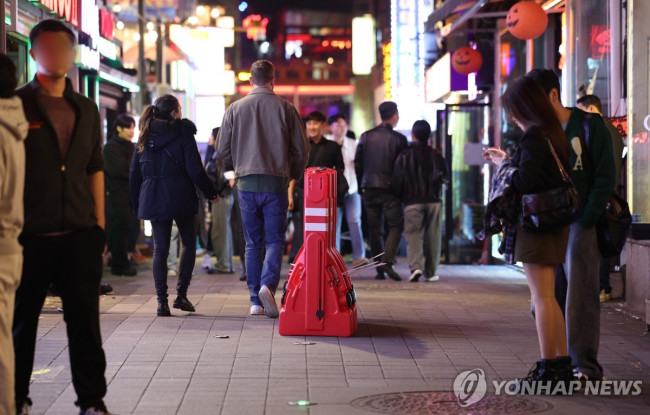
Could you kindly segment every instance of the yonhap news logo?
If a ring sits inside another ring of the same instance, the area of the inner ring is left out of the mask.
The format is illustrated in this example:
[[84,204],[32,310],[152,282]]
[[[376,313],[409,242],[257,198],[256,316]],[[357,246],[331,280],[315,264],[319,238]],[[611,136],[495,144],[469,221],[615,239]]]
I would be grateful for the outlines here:
[[461,407],[466,407],[478,402],[486,395],[487,387],[484,371],[478,368],[472,370],[461,372],[456,378],[453,385],[454,393]]
[[[642,391],[642,380],[608,380],[580,382],[576,380],[568,382],[542,381],[508,380],[510,381],[491,381],[496,395],[507,395],[511,396],[520,395],[568,395],[581,394],[587,396],[639,396]],[[458,402],[461,407],[468,407],[480,401],[485,395],[487,391],[487,383],[484,372],[480,367],[472,370],[464,371],[457,376],[453,384],[453,390]]]

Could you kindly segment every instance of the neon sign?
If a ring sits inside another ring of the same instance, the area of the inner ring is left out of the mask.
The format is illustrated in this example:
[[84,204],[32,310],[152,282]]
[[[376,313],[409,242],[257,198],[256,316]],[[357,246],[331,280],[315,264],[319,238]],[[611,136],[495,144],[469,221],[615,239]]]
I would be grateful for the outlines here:
[[114,33],[115,21],[113,16],[110,12],[105,9],[99,9],[99,27],[100,35],[106,39],[110,40],[114,40]]
[[253,14],[248,16],[243,20],[242,25],[246,30],[247,38],[254,40],[262,40],[266,39],[266,30],[269,20],[268,18],[262,18],[261,15]]

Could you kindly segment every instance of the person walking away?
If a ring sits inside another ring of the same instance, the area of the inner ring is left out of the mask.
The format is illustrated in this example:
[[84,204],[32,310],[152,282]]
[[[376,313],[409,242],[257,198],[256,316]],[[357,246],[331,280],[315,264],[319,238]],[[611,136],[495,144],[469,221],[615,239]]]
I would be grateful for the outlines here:
[[349,187],[347,193],[345,194],[342,207],[337,209],[337,225],[336,236],[337,250],[341,251],[341,233],[342,221],[344,213],[348,226],[352,246],[353,262],[352,266],[353,268],[366,262],[365,242],[363,238],[361,218],[361,198],[358,192],[358,185],[354,163],[354,159],[357,146],[357,142],[354,138],[348,137],[348,125],[346,119],[342,114],[338,113],[328,118],[331,134],[330,139],[338,144],[341,148],[344,165],[344,175]]
[[[206,165],[206,170],[213,183],[219,191],[220,203],[216,204],[212,206],[212,225],[210,235],[216,261],[214,271],[220,274],[230,274],[234,272],[232,263],[233,251],[233,237],[231,225],[231,216],[233,208],[234,200],[232,189],[230,185],[230,180],[225,180],[223,168],[219,166],[218,155],[214,150],[212,156]],[[212,132],[211,140],[214,144],[220,128],[215,128]]]
[[[369,235],[372,257],[377,256],[384,252],[382,260],[386,265],[377,269],[376,279],[384,279],[384,272],[393,280],[400,281],[401,277],[393,268],[397,251],[401,238],[404,226],[404,216],[401,202],[394,192],[391,185],[391,178],[397,157],[401,151],[407,147],[407,137],[393,130],[399,120],[399,112],[396,104],[391,101],[385,101],[380,104],[378,109],[382,123],[373,129],[363,133],[359,140],[354,161],[357,178],[368,217]],[[386,237],[384,250],[384,218],[388,225],[388,233]]]
[[[511,160],[506,151],[495,148],[488,148],[484,155],[498,166],[507,162],[516,168],[510,177],[510,185],[521,194],[531,194],[542,193],[561,186],[563,182],[562,168],[565,172],[569,167],[570,147],[564,136],[563,129],[547,95],[538,83],[528,77],[521,77],[511,83],[501,98],[501,102],[508,119],[525,131]],[[548,230],[540,229],[538,234],[527,231],[518,224],[515,235],[514,260],[522,262],[531,294],[531,300],[536,310],[535,322],[539,341],[541,358],[522,382],[549,381],[553,383],[564,382],[566,387],[572,378],[571,359],[567,354],[567,348],[564,319],[560,308],[554,297],[555,285],[555,266],[565,260],[569,235],[569,226]],[[557,155],[561,168],[556,160]]]
[[[566,258],[564,264],[557,269],[557,277],[556,298],[564,312],[566,322],[568,349],[577,379],[584,381],[589,380],[601,380],[603,376],[603,369],[598,360],[600,331],[599,272],[600,262],[593,259],[600,257],[595,226],[599,218],[603,213],[615,184],[615,169],[611,138],[605,125],[600,117],[592,116],[577,108],[566,108],[561,104],[559,77],[550,69],[535,69],[525,75],[541,84],[547,94],[562,125],[571,148],[570,177],[580,194],[583,208],[580,216],[571,224]],[[585,138],[585,122],[589,133]]]
[[[306,131],[310,146],[309,157],[307,167],[319,167],[332,168],[336,170],[340,178],[343,178],[344,164],[340,146],[334,142],[326,139],[323,135],[323,126],[326,122],[325,115],[317,111],[309,113],[306,119]],[[294,220],[294,234],[291,251],[289,255],[291,262],[295,259],[299,251],[303,244],[304,216],[304,177],[299,180],[291,182],[289,188],[289,209],[295,210],[297,214]],[[340,207],[343,203],[343,197],[347,192],[341,181],[337,179],[337,202]]]
[[66,74],[72,68],[75,57],[75,34],[59,20],[47,19],[35,24],[30,33],[30,54],[37,64],[37,72],[33,80],[16,91],[22,102],[29,129],[25,144],[26,166],[24,204],[25,221],[20,241],[23,246],[23,265],[21,282],[16,294],[13,325],[13,336],[16,361],[15,380],[15,397],[17,413],[27,413],[30,404],[29,386],[32,373],[39,317],[50,283],[56,289],[62,300],[63,316],[67,329],[72,380],[81,414],[108,414],[103,399],[106,393],[105,367],[106,362],[102,344],[99,315],[99,288],[103,270],[102,255],[105,247],[104,164],[101,148],[102,142],[99,113],[95,102],[75,92]]
[[[612,147],[616,174],[615,179],[615,183],[613,191],[617,191],[619,184],[623,162],[623,152],[624,144],[620,132],[610,121],[603,117],[603,120],[610,134],[612,141]],[[602,256],[599,270],[600,290],[599,298],[601,303],[612,300],[612,288],[610,282],[610,258]],[[577,100],[577,107],[586,112],[600,115],[602,118],[602,105],[600,99],[595,95],[586,95]]]
[[[236,179],[240,207],[246,243],[245,261],[251,305],[250,314],[263,314],[273,319],[279,315],[274,295],[279,283],[284,244],[284,235],[287,227],[288,187],[290,180],[299,180],[304,174],[309,148],[303,124],[297,111],[290,103],[274,93],[275,71],[272,63],[265,60],[258,60],[251,65],[251,82],[253,89],[247,96],[235,102],[226,110],[217,142],[217,151],[223,164],[227,179]],[[263,248],[265,242],[266,252],[262,259]]]
[[169,94],[160,97],[143,111],[140,121],[140,135],[130,168],[131,202],[140,219],[151,220],[154,243],[153,270],[156,293],[158,301],[157,316],[171,316],[167,298],[167,261],[169,250],[172,225],[172,221],[176,222],[183,247],[178,272],[177,295],[172,307],[185,311],[194,312],[195,308],[186,296],[196,259],[196,235],[195,218],[199,204],[195,186],[201,190],[207,199],[214,203],[218,201],[216,190],[205,173],[195,139],[196,127],[190,120],[182,118],[182,109],[177,99]]
[[118,275],[133,276],[137,275],[137,269],[130,264],[128,257],[128,245],[133,233],[133,214],[130,201],[129,186],[129,169],[134,150],[134,144],[131,142],[134,136],[135,120],[127,114],[119,114],[116,119],[111,130],[111,135],[103,149],[105,183],[109,198],[109,221],[110,229],[108,241],[108,246],[111,253],[111,275]]
[[[393,189],[400,197],[405,206],[404,212],[405,222],[404,234],[407,242],[407,255],[411,273],[408,281],[417,282],[422,275],[428,282],[438,281],[437,269],[440,262],[441,240],[441,196],[442,184],[448,182],[448,171],[445,160],[439,152],[428,145],[428,141],[431,134],[431,128],[428,122],[424,120],[417,120],[412,127],[413,143],[401,152],[397,159],[391,182]],[[426,258],[430,258],[431,263],[427,264]]]
[[17,84],[16,67],[12,60],[5,54],[0,54],[0,386],[0,413],[16,414],[14,390],[15,359],[11,328],[13,323],[15,294],[20,281],[23,258],[23,250],[18,238],[22,230],[24,219],[23,197],[25,174],[25,156],[24,141],[28,132],[28,124],[25,118],[21,100],[13,94]]

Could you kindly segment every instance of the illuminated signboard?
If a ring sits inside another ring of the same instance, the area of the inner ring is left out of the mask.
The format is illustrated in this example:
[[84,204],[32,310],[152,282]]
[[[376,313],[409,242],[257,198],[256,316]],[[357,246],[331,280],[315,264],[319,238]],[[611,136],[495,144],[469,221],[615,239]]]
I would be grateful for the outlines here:
[[101,55],[111,60],[118,60],[118,46],[114,43],[102,37],[100,37],[97,42],[98,50]]
[[352,19],[352,65],[353,73],[359,75],[366,75],[370,74],[376,60],[376,37],[374,29],[374,19],[370,16],[356,17]]
[[383,76],[385,91],[385,99],[388,100],[392,99],[392,94],[391,71],[391,43],[382,45],[383,63]]
[[254,40],[266,40],[266,30],[269,20],[268,18],[262,18],[261,15],[253,14],[248,16],[243,20],[242,25],[246,30],[247,38]]
[[104,9],[99,9],[99,31],[101,36],[106,39],[110,40],[114,40],[114,33],[115,21],[113,15],[108,10]]
[[79,6],[79,0],[37,0],[37,3],[39,3],[48,9],[57,14],[72,24],[77,28],[79,24],[78,14]]

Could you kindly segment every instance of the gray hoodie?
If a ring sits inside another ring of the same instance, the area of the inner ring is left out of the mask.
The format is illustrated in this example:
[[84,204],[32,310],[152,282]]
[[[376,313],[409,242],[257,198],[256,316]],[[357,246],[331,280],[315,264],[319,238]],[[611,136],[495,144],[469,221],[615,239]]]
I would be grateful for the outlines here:
[[29,127],[24,114],[21,100],[17,96],[7,99],[0,99],[0,255],[13,254],[22,254],[22,248],[18,241],[18,237],[22,230],[24,219],[23,197],[25,173],[25,155],[24,140],[27,135]]

